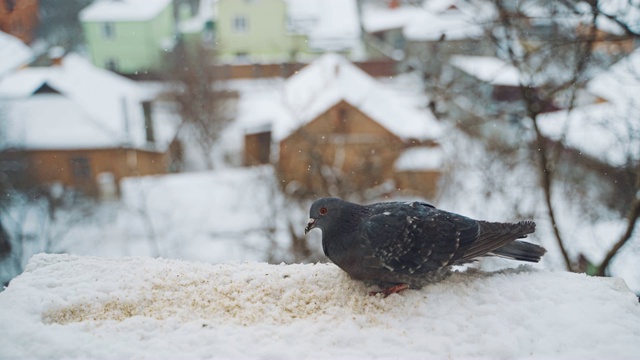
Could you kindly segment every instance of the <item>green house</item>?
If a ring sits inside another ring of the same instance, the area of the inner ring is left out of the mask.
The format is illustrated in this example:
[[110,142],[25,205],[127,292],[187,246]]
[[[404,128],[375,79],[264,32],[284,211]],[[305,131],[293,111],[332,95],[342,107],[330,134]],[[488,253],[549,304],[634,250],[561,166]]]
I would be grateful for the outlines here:
[[148,72],[157,72],[162,70],[166,53],[172,50],[176,42],[176,28],[172,0],[98,0],[81,11],[79,15],[84,31],[87,45],[94,65],[98,67],[105,68],[125,74],[134,74]]

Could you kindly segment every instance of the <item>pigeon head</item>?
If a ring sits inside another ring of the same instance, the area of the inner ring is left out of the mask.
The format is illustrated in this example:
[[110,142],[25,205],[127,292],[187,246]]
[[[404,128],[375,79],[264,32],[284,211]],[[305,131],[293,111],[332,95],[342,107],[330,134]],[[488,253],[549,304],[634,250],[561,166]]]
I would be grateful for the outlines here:
[[314,228],[318,228],[324,231],[328,231],[341,224],[342,224],[353,215],[355,207],[360,207],[359,205],[347,202],[337,198],[321,198],[313,203],[310,209],[310,217],[307,225],[305,229],[305,234]]
[[338,217],[337,216],[341,209],[340,204],[342,200],[335,198],[322,198],[313,203],[310,209],[309,220],[305,230],[305,234],[309,232],[312,228],[326,229],[326,227],[332,224]]

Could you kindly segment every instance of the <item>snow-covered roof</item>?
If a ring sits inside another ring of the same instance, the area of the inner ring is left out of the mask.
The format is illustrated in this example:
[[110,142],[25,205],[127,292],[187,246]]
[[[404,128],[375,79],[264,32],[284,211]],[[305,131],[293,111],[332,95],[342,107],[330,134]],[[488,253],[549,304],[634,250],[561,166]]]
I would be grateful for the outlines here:
[[577,107],[570,111],[566,110],[538,115],[538,122],[541,132],[548,137],[554,140],[562,140],[565,145],[578,150],[585,154],[614,166],[623,166],[633,162],[640,161],[640,122],[638,118],[640,111],[640,104],[636,104],[635,107],[621,107],[611,103],[601,103],[592,105]]
[[456,0],[429,0],[423,2],[424,9],[432,13],[443,13],[447,11],[452,8],[458,8],[460,1]]
[[611,102],[620,103],[635,101],[640,105],[640,99],[637,98],[640,93],[640,49],[636,49],[635,51],[612,66],[606,71],[595,76],[587,85],[588,91]]
[[98,22],[111,21],[115,22],[122,21],[146,21],[155,18],[163,10],[171,4],[172,0],[97,0],[80,11],[79,17],[81,21],[90,22]]
[[357,6],[355,0],[321,0],[321,15],[317,24],[309,34],[309,47],[313,50],[315,49],[325,51],[341,51],[350,50],[356,48],[360,42],[360,27]]
[[[614,17],[623,23],[628,25],[631,30],[635,32],[640,32],[640,1],[636,0],[609,0],[607,1],[600,1],[597,3],[601,14],[606,14]],[[607,16],[600,15],[598,18],[603,18],[609,20]],[[617,24],[613,26],[620,27]],[[588,7],[586,3],[584,7]]]
[[[144,118],[141,101],[150,100],[150,94],[132,81],[108,71],[94,67],[90,62],[76,54],[69,54],[63,60],[60,66],[24,68],[0,79],[0,98],[7,115],[1,118],[5,146],[21,148],[93,148],[121,146],[147,147]],[[167,146],[171,136],[171,128],[158,123],[156,130],[157,146]],[[41,87],[47,87],[53,90],[33,95]]]
[[547,136],[557,140],[565,136],[564,140],[566,145],[579,150],[588,155],[615,166],[622,166],[635,161],[640,161],[640,122],[639,118],[640,110],[640,100],[638,96],[640,92],[640,48],[612,66],[606,71],[594,77],[587,85],[588,91],[606,100],[608,102],[578,107],[569,112],[563,111],[545,114],[540,116],[540,128]]
[[[574,4],[554,1],[545,1],[533,0],[531,1],[523,1],[518,4],[518,8],[522,14],[530,18],[535,23],[555,23],[565,30],[574,30],[583,25],[590,25],[593,21],[593,10],[590,5],[584,2]],[[615,0],[611,1],[598,1],[599,13],[596,19],[596,27],[600,30],[610,34],[619,35],[624,35],[624,29],[615,21],[604,14],[613,16],[620,21],[629,25],[631,29],[640,29],[640,8],[640,4],[637,0],[635,4],[625,0]]]
[[436,14],[421,9],[417,9],[414,16],[405,27],[403,33],[408,40],[419,41],[435,41],[443,38],[447,40],[475,39],[484,36],[484,28],[473,21],[478,19],[461,12],[447,12],[440,14]]
[[403,34],[408,40],[419,41],[437,41],[443,37],[448,40],[474,39],[482,37],[484,33],[483,27],[480,25],[484,19],[491,17],[493,13],[492,8],[486,4],[452,0],[432,0],[424,2],[422,6],[412,6],[408,5],[392,8],[371,4],[363,8],[363,28],[369,33],[399,28],[403,29]]
[[284,102],[293,114],[292,121],[288,122],[281,121],[274,124],[274,132],[276,139],[282,139],[305,123],[314,119],[332,106],[343,100],[354,106],[393,133],[403,138],[438,138],[441,134],[441,129],[434,116],[427,110],[421,110],[404,103],[397,93],[387,88],[343,57],[335,54],[325,54],[293,76],[287,80],[284,86]]
[[0,77],[30,62],[34,59],[34,54],[30,47],[25,44],[19,39],[1,31],[0,32],[0,49],[3,49],[0,52]]
[[307,35],[310,49],[314,51],[347,51],[356,49],[360,44],[360,26],[356,0],[286,0],[287,4],[288,24],[290,31]]
[[321,2],[317,0],[286,0],[287,12],[287,24],[289,31],[296,33],[305,34],[309,32],[317,22],[319,15],[321,12],[320,5],[321,7]]
[[521,83],[526,84],[532,83],[530,79],[515,67],[498,58],[485,56],[474,56],[456,55],[451,57],[450,64],[455,67],[466,73],[492,85],[513,86],[517,86]]
[[282,101],[281,93],[273,92],[243,92],[241,96],[238,109],[239,119],[244,132],[248,134],[262,132],[265,128],[270,128],[272,132],[273,140],[278,141],[282,140],[288,133],[284,131],[282,124],[295,124],[296,121],[293,115]]
[[371,33],[393,29],[402,29],[414,19],[417,9],[413,7],[400,7],[394,8],[368,7],[364,9],[363,16],[363,27],[366,32]]
[[444,164],[444,150],[439,146],[421,146],[409,148],[403,151],[394,164],[394,169],[398,171],[422,171],[441,170]]
[[637,298],[620,278],[602,278],[567,272],[538,271],[527,267],[490,273],[481,271],[458,273],[420,290],[409,290],[384,298],[367,295],[369,289],[361,282],[352,280],[334,264],[313,264],[271,265],[264,263],[209,264],[147,257],[106,258],[56,254],[39,254],[30,259],[23,274],[13,280],[0,295],[0,331],[3,335],[3,353],[5,358],[105,358],[204,359],[213,356],[224,358],[437,358],[566,358],[635,358],[640,351],[640,306]]

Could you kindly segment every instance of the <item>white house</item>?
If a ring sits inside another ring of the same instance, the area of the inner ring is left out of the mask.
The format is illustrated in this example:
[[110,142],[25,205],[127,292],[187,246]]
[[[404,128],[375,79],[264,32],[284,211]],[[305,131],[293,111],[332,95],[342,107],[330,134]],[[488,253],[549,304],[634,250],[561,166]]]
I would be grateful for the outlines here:
[[61,183],[66,186],[76,188],[90,195],[99,195],[99,182],[110,176],[116,184],[122,177],[167,172],[169,168],[169,147],[175,136],[177,124],[157,110],[152,104],[153,95],[133,81],[94,66],[78,55],[71,53],[50,67],[31,67],[18,70],[0,79],[0,106],[4,113],[0,120],[0,156],[6,161],[19,164],[15,177],[39,184]]

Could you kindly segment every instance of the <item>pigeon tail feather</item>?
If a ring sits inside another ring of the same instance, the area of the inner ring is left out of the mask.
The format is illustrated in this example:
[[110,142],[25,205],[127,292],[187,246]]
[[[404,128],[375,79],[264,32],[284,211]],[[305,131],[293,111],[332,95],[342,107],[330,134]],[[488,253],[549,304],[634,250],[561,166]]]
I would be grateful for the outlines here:
[[514,241],[510,243],[494,250],[488,255],[493,255],[509,259],[531,262],[539,262],[542,256],[546,253],[546,249],[540,246],[524,241]]
[[519,238],[524,238],[529,234],[535,232],[535,222],[531,221],[523,221],[516,223],[500,223],[494,222],[478,221],[480,229],[477,241],[465,251],[465,253],[461,260],[469,260],[476,257],[484,255],[508,244]]

